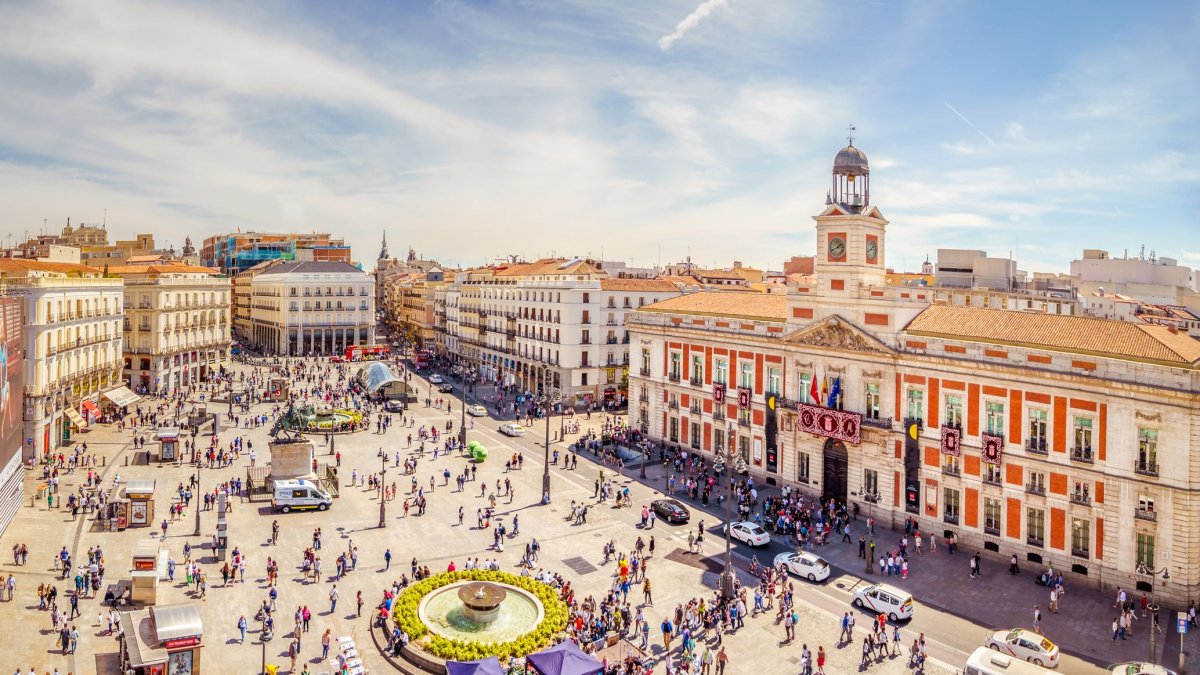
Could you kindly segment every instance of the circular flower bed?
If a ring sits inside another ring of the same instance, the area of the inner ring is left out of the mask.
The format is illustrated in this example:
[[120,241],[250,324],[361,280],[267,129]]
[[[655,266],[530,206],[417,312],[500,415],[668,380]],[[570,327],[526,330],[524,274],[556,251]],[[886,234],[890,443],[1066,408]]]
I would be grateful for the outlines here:
[[[568,619],[568,608],[553,587],[530,578],[499,571],[473,570],[439,573],[412,585],[400,594],[393,607],[393,620],[410,638],[413,644],[442,659],[464,661],[480,659],[494,655],[501,659],[526,655],[551,644],[556,636],[565,630]],[[515,640],[502,643],[454,640],[431,633],[417,613],[423,596],[443,586],[465,580],[489,581],[511,585],[532,593],[543,604],[544,614],[542,621],[529,633]]]

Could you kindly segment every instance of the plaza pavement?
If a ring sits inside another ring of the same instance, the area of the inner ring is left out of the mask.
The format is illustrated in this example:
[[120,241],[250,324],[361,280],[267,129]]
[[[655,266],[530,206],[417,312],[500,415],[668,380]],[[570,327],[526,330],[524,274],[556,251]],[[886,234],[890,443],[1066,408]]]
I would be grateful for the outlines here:
[[[367,619],[384,586],[408,569],[412,557],[437,572],[453,560],[460,568],[467,557],[499,558],[503,569],[514,570],[530,536],[542,543],[541,565],[574,581],[579,596],[602,596],[612,579],[602,564],[602,544],[614,538],[620,550],[629,550],[638,536],[656,536],[657,554],[649,567],[657,604],[646,609],[653,643],[662,614],[714,587],[723,543],[716,534],[720,516],[693,511],[692,526],[668,527],[660,521],[652,533],[637,529],[639,506],[657,496],[653,486],[662,484],[661,467],[650,466],[645,484],[635,479],[638,469],[627,469],[620,482],[629,486],[636,502],[633,509],[592,508],[586,525],[575,527],[565,520],[572,500],[589,502],[600,468],[582,454],[577,472],[553,467],[553,503],[537,505],[542,476],[541,424],[520,440],[498,435],[498,421],[478,417],[468,436],[490,447],[490,459],[479,467],[479,480],[493,484],[504,475],[504,458],[519,449],[525,453],[525,469],[508,474],[517,490],[514,501],[499,497],[496,520],[509,524],[519,514],[521,535],[509,540],[503,553],[491,551],[492,533],[474,530],[474,511],[485,503],[475,482],[460,494],[442,485],[441,470],[461,471],[466,462],[456,455],[431,459],[428,452],[419,460],[418,477],[427,489],[430,474],[437,476],[426,516],[403,518],[401,502],[408,494],[409,478],[389,464],[386,482],[398,484],[399,498],[387,505],[388,527],[378,529],[379,505],[372,491],[348,485],[353,468],[364,474],[379,470],[378,448],[404,451],[407,432],[395,426],[383,435],[367,431],[337,437],[336,447],[343,457],[341,495],[327,513],[272,514],[268,504],[234,500],[229,541],[247,555],[247,580],[222,589],[218,564],[207,548],[215,527],[214,512],[202,512],[202,537],[192,537],[193,516],[171,525],[164,545],[179,565],[175,584],[160,588],[160,604],[194,599],[183,582],[182,545],[203,546],[201,560],[210,580],[207,598],[197,600],[205,624],[204,673],[257,673],[262,650],[254,615],[267,592],[264,570],[268,555],[280,561],[280,588],[275,639],[267,645],[268,661],[286,666],[293,610],[306,604],[314,614],[310,632],[302,635],[301,656],[319,674],[320,636],[328,626],[335,636],[353,635],[372,672],[390,672],[390,665],[371,647]],[[108,584],[126,577],[135,540],[159,535],[157,527],[114,533],[96,531],[89,516],[72,521],[68,514],[29,497],[0,541],[0,550],[7,551],[17,542],[30,546],[30,565],[16,568],[6,555],[1,571],[17,576],[16,601],[0,603],[0,622],[9,627],[8,647],[0,653],[0,673],[33,666],[40,674],[56,667],[64,673],[112,672],[117,643],[96,625],[98,600],[81,601],[80,643],[76,654],[63,656],[56,651],[48,614],[36,609],[36,587],[45,580],[66,589],[51,570],[52,556],[65,545],[79,561],[91,545],[104,548]],[[1000,578],[1000,565],[984,562],[984,581],[968,584],[965,554],[951,560],[939,552],[938,563],[914,562],[907,583],[919,601],[916,619],[901,628],[906,646],[920,630],[927,634],[931,659],[925,672],[953,672],[983,638],[982,624],[1021,625],[1020,609],[1033,605],[1023,594],[1035,587],[1026,575],[1019,583]],[[829,673],[858,670],[859,645],[836,649],[837,617],[849,609],[850,590],[861,581],[853,549],[842,555],[824,550],[838,572],[821,586],[797,581],[797,604],[801,618],[795,643],[782,645],[783,627],[768,617],[747,619],[746,628],[726,638],[731,672],[797,672],[800,643],[825,646],[830,655]],[[106,487],[117,477],[158,479],[157,526],[177,484],[186,482],[195,470],[188,465],[124,465],[133,455],[128,436],[102,424],[80,438],[108,461],[101,471]],[[1059,631],[1074,630],[1087,637],[1062,644],[1069,652],[1099,641],[1109,648],[1107,634],[1087,635],[1103,619],[1081,613],[1100,611],[1086,589],[1071,589],[1064,603],[1065,614],[1046,617],[1047,635],[1060,640]],[[304,584],[297,566],[315,527],[323,528],[323,580]],[[330,611],[328,596],[337,554],[352,544],[359,548],[359,568],[337,583],[340,595],[336,613]],[[703,518],[710,531],[703,556],[667,555],[686,548],[687,531]],[[201,471],[201,488],[210,489],[216,481],[244,476],[249,461],[244,453],[233,468]],[[253,441],[260,463],[266,460],[267,428],[227,430],[220,435],[223,446],[237,434]],[[417,426],[459,418],[457,400],[453,416],[416,404]],[[904,657],[870,665],[868,672],[897,673],[907,671]],[[245,644],[238,644],[236,622],[243,614],[252,625]],[[87,472],[62,477],[62,494],[68,494],[82,481]],[[1067,660],[1063,672],[1096,672],[1084,662]],[[272,519],[282,525],[278,546],[268,544]],[[1007,621],[973,623],[969,617],[991,612]],[[356,618],[355,593],[364,592],[364,618]],[[40,483],[40,471],[27,474],[27,495]],[[1146,654],[1133,643],[1121,643],[1130,658]],[[392,570],[383,571],[384,550],[391,548]],[[747,562],[739,546],[735,562],[744,571]],[[467,510],[463,526],[456,524],[459,504]],[[598,414],[590,423],[579,417],[585,431],[600,423]],[[314,438],[319,456],[326,452],[323,437]],[[758,553],[764,562],[774,554]],[[252,412],[268,411],[265,403]]]

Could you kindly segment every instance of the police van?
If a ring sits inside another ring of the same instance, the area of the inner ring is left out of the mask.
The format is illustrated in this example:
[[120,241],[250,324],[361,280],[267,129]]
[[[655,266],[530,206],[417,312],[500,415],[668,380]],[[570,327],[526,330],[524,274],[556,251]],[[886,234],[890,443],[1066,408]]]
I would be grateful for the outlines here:
[[275,482],[271,501],[273,509],[286,513],[292,510],[313,509],[324,511],[332,505],[332,498],[330,494],[311,481],[299,479],[279,480]]

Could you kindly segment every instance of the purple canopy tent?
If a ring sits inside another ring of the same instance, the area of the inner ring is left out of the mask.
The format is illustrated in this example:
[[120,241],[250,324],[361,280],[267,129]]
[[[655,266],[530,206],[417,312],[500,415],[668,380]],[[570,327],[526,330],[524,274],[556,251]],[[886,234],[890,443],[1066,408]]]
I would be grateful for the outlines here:
[[446,666],[447,675],[504,675],[504,671],[501,666],[496,656],[491,656],[480,660],[463,662],[447,661]]
[[600,675],[604,669],[601,662],[584,653],[573,640],[569,639],[559,644],[537,653],[527,656],[527,663],[535,668],[540,675]]

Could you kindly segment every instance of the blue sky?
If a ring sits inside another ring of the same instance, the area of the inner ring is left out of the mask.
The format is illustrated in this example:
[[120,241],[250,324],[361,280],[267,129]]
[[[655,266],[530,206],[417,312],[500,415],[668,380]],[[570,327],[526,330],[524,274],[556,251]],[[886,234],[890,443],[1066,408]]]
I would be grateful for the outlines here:
[[813,216],[822,209],[831,163],[851,123],[872,167],[872,198],[889,219],[889,267],[912,270],[939,247],[969,247],[1018,258],[1024,270],[1062,270],[1083,248],[1148,249],[1200,268],[1200,172],[1196,160],[1200,98],[1200,5],[1186,3],[729,0],[434,2],[241,3],[33,2],[0,4],[0,233],[18,239],[43,225],[107,219],[116,238],[147,230],[169,244],[233,229],[330,231],[349,240],[358,259],[371,263],[385,228],[394,255],[409,247],[447,263],[476,264],[503,255],[593,255],[647,265],[691,256],[701,264],[728,265],[733,259],[777,269],[786,257],[813,253]]

